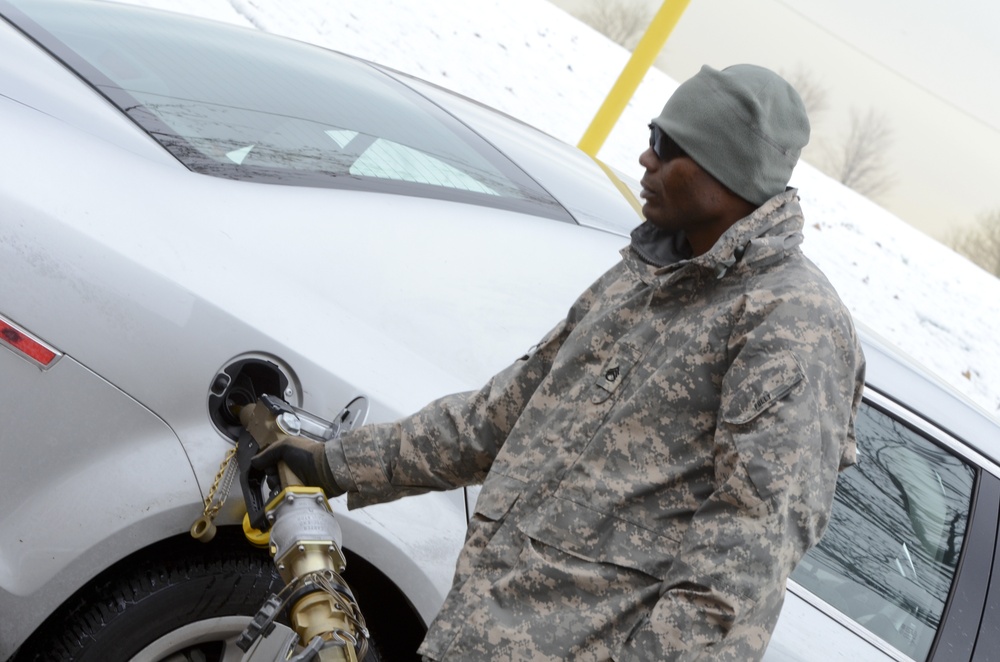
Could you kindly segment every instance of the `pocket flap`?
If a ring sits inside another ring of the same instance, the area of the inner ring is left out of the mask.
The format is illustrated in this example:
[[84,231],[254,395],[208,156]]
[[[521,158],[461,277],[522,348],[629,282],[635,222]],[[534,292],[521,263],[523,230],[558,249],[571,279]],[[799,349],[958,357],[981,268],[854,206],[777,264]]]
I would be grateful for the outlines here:
[[496,521],[501,519],[506,515],[522,493],[524,484],[516,479],[498,473],[490,473],[485,480],[475,505],[474,512],[490,520]]
[[805,377],[796,358],[792,353],[786,351],[766,358],[762,362],[754,361],[736,361],[726,377],[722,394],[721,417],[724,422],[739,425],[746,424],[774,405],[791,392],[794,387]]
[[669,568],[688,524],[686,517],[664,520],[659,531],[654,531],[565,497],[553,496],[536,512],[518,522],[519,529],[530,537],[558,549],[567,554],[592,562],[609,564],[640,571],[652,577],[663,578]]

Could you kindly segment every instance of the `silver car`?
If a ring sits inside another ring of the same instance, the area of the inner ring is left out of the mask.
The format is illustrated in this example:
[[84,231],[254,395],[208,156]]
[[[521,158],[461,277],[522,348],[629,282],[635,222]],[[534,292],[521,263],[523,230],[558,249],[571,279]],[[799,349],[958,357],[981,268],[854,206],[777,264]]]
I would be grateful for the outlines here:
[[[614,262],[638,218],[634,187],[585,154],[481,105],[410,77],[333,52],[256,32],[133,7],[77,0],[0,0],[0,430],[0,660],[239,660],[233,641],[278,582],[267,554],[247,544],[240,528],[243,510],[237,489],[219,510],[217,539],[203,545],[187,531],[227,487],[220,465],[239,430],[233,410],[263,393],[279,393],[292,404],[329,418],[360,393],[371,402],[370,421],[395,420],[443,394],[477,387],[556,324],[577,294]],[[989,614],[1000,598],[992,577],[1000,500],[999,426],[866,334],[870,384],[859,426],[860,462],[842,476],[831,530],[795,573],[767,660],[986,660],[996,648]],[[372,659],[411,660],[417,644],[447,592],[474,490],[432,494],[350,512],[334,499],[348,554],[347,573],[375,636]]]

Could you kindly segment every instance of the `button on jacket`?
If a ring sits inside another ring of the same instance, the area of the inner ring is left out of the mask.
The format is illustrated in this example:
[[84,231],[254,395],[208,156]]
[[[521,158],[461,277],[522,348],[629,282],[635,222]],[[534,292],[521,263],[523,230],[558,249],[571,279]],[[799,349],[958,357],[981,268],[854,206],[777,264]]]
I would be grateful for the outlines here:
[[620,261],[580,296],[563,321],[534,348],[478,391],[445,397],[398,423],[362,427],[327,449],[335,477],[353,507],[426,491],[483,483],[453,586],[420,651],[434,660],[757,660],[762,656],[778,616],[788,575],[827,527],[838,471],[854,462],[853,420],[861,397],[864,361],[850,316],[826,278],[800,251],[803,219],[794,189],[788,189],[731,227],[705,255],[685,258],[684,242],[646,223],[637,228]]

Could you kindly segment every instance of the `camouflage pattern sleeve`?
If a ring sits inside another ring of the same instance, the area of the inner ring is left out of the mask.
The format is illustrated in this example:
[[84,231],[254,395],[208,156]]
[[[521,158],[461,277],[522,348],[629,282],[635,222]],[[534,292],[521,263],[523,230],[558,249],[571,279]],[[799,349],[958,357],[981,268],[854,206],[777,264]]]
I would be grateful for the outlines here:
[[495,376],[481,390],[449,395],[431,403],[413,415],[398,422],[366,426],[343,437],[340,444],[330,444],[327,457],[338,485],[348,496],[348,506],[352,508],[394,500],[409,495],[476,484],[484,480],[496,455],[526,404],[549,371],[553,359],[566,338],[617,269],[612,268],[579,297],[565,318],[526,354]]
[[635,626],[618,658],[619,662],[653,659],[675,661],[712,660],[745,662],[762,658],[782,605],[787,577],[808,549],[816,543],[827,526],[839,469],[854,458],[853,430],[845,439],[843,433],[852,425],[863,382],[863,359],[852,329],[841,327],[847,337],[838,338],[838,330],[808,328],[801,320],[783,319],[780,306],[767,323],[739,340],[742,345],[723,382],[718,424],[714,439],[715,486],[689,522],[680,547],[660,586],[660,597],[648,617]]

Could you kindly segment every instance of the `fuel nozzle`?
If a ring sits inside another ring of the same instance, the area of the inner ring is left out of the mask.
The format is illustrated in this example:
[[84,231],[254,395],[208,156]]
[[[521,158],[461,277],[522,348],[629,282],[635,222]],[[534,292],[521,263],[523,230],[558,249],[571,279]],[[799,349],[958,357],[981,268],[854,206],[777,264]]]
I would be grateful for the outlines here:
[[[248,513],[244,526],[257,530],[247,537],[255,544],[264,541],[286,586],[278,597],[278,603],[286,609],[302,649],[297,658],[355,662],[366,652],[368,634],[363,617],[350,589],[340,575],[347,566],[341,547],[341,529],[321,488],[306,485],[281,462],[275,476],[251,469],[250,460],[259,450],[294,435],[323,442],[338,435],[340,424],[328,422],[272,396],[263,396],[257,402],[241,407],[239,417],[244,429],[238,443],[237,455]],[[245,651],[256,642],[257,636],[248,636],[239,644]]]

